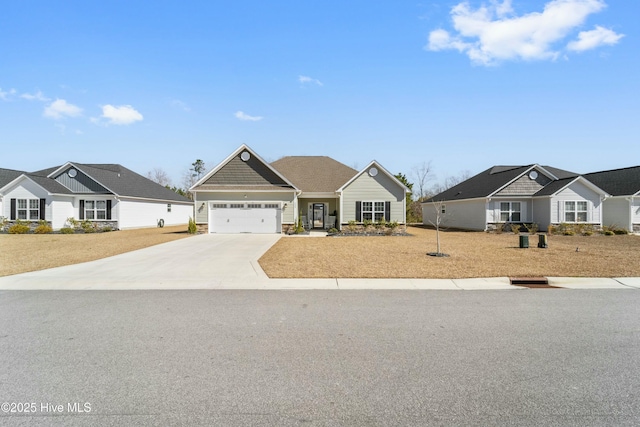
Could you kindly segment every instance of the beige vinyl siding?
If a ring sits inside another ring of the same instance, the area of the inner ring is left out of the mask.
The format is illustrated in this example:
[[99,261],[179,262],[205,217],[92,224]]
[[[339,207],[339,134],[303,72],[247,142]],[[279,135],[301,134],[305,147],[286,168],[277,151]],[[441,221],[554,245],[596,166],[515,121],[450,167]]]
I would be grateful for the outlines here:
[[[440,225],[444,228],[451,228],[484,231],[486,228],[487,218],[486,203],[484,199],[476,200],[454,201],[442,202],[445,208],[445,212],[442,216]],[[422,204],[423,222],[425,225],[432,226],[436,221],[436,210],[439,203],[431,203],[427,202]]]
[[405,219],[405,201],[404,189],[384,173],[380,172],[374,178],[365,172],[348,185],[343,191],[343,203],[342,223],[346,223],[351,220],[356,220],[356,201],[391,201],[390,220],[403,223]]
[[[196,221],[199,224],[208,224],[208,201],[240,201],[248,203],[253,201],[260,202],[283,202],[282,221],[283,224],[294,224],[294,202],[295,194],[292,190],[291,192],[240,192],[236,193],[232,192],[197,192],[195,197]],[[204,203],[204,207],[201,205]]]

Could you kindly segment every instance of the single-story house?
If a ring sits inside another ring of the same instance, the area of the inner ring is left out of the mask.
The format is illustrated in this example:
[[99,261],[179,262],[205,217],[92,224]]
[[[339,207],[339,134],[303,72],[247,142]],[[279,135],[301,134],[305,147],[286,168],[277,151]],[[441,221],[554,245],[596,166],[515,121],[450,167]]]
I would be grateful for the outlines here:
[[376,161],[372,161],[364,169],[357,171],[327,156],[288,156],[271,163],[267,162],[248,146],[242,145],[203,177],[188,190],[193,194],[195,206],[195,219],[200,228],[207,228],[209,233],[277,233],[286,232],[300,221],[306,229],[339,229],[350,222],[381,221],[406,223],[405,197],[410,190]]
[[108,226],[114,229],[125,229],[151,227],[157,227],[161,219],[164,225],[176,225],[188,223],[189,217],[193,215],[193,202],[182,196],[118,164],[85,164],[69,162],[62,165],[35,172],[28,172],[5,169],[0,169],[0,215],[12,222],[20,220],[35,224],[42,220],[46,221],[54,230],[69,226],[67,218],[83,221],[90,221],[100,228]]
[[537,223],[540,230],[546,230],[549,225],[564,223],[584,223],[602,227],[603,219],[603,202],[610,194],[580,174],[552,167],[534,164],[525,166],[495,166],[484,171],[433,197],[422,204],[423,212],[423,223],[427,225],[434,224],[439,215],[441,227],[486,231],[507,223]]
[[604,201],[603,210],[603,225],[615,227],[620,227],[636,233],[640,233],[640,166],[590,173],[583,176],[611,195]]

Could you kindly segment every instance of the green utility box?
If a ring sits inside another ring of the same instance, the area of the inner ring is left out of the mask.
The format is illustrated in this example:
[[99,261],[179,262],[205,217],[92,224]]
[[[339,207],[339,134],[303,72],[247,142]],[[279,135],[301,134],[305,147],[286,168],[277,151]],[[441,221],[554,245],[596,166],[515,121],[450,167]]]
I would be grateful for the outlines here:
[[547,235],[543,234],[539,234],[538,237],[538,248],[546,248],[548,247],[547,240]]
[[520,235],[519,238],[519,247],[522,248],[529,248],[529,236],[527,235]]

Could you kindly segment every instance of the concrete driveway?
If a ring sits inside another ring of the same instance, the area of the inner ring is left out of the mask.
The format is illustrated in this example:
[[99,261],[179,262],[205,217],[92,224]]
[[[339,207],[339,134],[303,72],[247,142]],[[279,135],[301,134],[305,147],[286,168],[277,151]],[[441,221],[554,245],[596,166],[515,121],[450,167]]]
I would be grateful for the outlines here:
[[206,234],[179,240],[90,262],[4,277],[0,277],[0,289],[167,289],[192,289],[234,287],[254,287],[268,279],[256,260],[280,239],[282,235],[270,234]]

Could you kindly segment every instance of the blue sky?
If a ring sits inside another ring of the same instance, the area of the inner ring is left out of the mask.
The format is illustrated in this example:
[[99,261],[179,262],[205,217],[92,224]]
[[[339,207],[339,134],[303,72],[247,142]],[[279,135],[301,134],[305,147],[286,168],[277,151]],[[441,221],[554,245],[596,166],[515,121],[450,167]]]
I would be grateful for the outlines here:
[[581,173],[640,164],[640,85],[639,2],[618,0],[406,1],[272,1],[217,2],[167,1],[143,2],[32,1],[4,2],[0,22],[0,115],[1,167],[31,171],[71,161],[90,163],[120,163],[144,175],[153,168],[164,168],[177,186],[192,162],[200,158],[211,168],[244,142],[269,161],[285,155],[328,155],[350,166],[362,168],[375,158],[393,173],[411,174],[412,167],[429,160],[437,180],[467,170],[474,174],[496,164],[547,164]]

